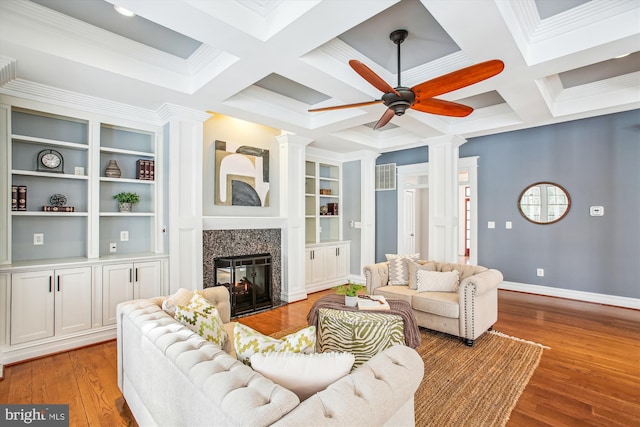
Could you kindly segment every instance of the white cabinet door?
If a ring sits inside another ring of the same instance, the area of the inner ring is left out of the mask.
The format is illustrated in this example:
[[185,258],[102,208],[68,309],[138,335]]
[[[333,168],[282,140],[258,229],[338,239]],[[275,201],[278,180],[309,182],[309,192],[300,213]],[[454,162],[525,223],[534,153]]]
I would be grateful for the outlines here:
[[116,324],[116,307],[119,303],[130,300],[134,298],[133,275],[133,264],[127,262],[126,264],[106,265],[103,268],[103,326]]
[[307,285],[320,282],[324,280],[324,248],[320,247],[308,248],[305,252],[306,256],[305,265],[305,284]]
[[149,262],[134,263],[134,299],[143,299],[155,297],[161,295],[161,265],[160,261],[149,261]]
[[148,261],[150,262],[128,263],[112,265],[107,265],[103,267],[103,325],[116,324],[116,308],[119,303],[134,299],[144,299],[159,296],[162,288],[161,267],[161,261]]
[[13,345],[35,340],[54,336],[54,270],[44,270],[35,272],[18,273],[12,274],[11,283],[11,337],[9,342]]
[[338,244],[325,247],[325,278],[328,280],[338,279],[339,278],[348,276],[349,270],[349,245],[345,244]]
[[67,334],[83,330],[90,329],[92,324],[92,292],[91,267],[81,267],[83,268],[60,269],[55,271],[55,335]]

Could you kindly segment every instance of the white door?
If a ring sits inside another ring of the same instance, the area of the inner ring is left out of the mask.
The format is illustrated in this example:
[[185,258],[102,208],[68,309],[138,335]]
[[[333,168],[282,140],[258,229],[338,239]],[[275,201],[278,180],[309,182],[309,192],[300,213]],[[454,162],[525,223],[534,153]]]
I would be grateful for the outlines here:
[[116,307],[119,303],[133,299],[133,264],[127,263],[128,264],[106,265],[103,268],[103,326],[116,324]]
[[71,333],[83,330],[90,329],[92,324],[92,292],[91,267],[82,267],[84,268],[62,269],[55,271],[55,334],[58,335]]
[[404,215],[405,213],[404,222],[404,248],[401,253],[410,254],[415,253],[416,233],[416,225],[415,221],[416,217],[415,196],[415,190],[404,190]]
[[133,273],[135,286],[134,287],[134,299],[145,299],[160,296],[161,292],[161,270],[160,261],[151,261],[149,262],[135,263]]
[[53,281],[54,273],[52,269],[42,271],[12,274],[11,283],[11,336],[10,340],[12,345],[54,336],[54,285]]

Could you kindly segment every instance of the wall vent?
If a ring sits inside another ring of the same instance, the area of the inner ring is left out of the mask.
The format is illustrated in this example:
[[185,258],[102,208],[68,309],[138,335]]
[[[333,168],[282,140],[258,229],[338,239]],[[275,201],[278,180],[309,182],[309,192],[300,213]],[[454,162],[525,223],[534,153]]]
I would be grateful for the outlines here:
[[376,191],[396,190],[396,163],[388,163],[390,164],[376,165],[376,170],[375,187]]

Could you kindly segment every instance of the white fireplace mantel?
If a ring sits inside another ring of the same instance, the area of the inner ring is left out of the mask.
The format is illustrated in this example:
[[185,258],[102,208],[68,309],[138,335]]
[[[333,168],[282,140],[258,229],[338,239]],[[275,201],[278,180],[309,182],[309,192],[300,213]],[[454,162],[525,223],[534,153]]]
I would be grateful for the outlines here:
[[248,229],[281,229],[286,226],[287,218],[281,217],[229,217],[207,216],[203,218],[203,230],[225,230]]

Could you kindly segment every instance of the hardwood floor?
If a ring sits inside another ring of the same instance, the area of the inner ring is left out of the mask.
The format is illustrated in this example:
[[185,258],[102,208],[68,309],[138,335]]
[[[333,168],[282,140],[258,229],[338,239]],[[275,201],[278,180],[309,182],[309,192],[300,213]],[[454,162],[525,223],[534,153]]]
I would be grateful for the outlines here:
[[[508,427],[549,426],[640,426],[640,311],[507,291],[499,291],[499,319],[494,328],[504,333],[549,346],[511,415]],[[123,426],[135,424],[117,387],[115,340],[88,347],[5,367],[5,379],[0,382],[0,403],[70,403],[70,426]],[[332,291],[311,294],[308,299],[255,315],[239,318],[240,322],[267,334],[306,323],[306,315],[312,303],[319,297]]]

